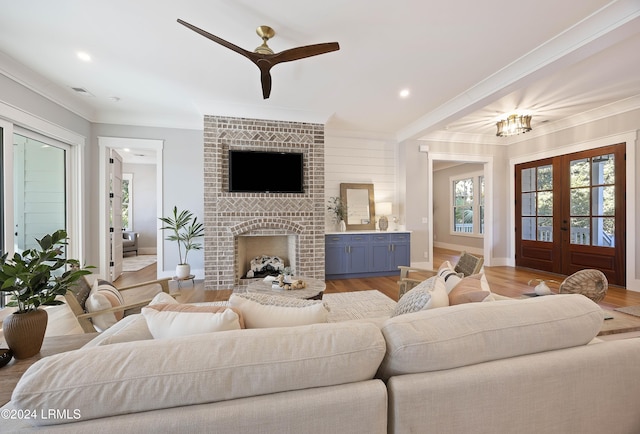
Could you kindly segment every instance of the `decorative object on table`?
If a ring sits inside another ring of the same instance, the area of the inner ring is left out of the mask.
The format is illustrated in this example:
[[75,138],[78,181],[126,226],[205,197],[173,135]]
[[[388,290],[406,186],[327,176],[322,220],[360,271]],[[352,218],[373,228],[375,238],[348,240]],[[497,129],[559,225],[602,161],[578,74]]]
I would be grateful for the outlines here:
[[[198,250],[202,249],[202,245],[193,241],[197,238],[204,236],[204,228],[203,224],[197,221],[197,217],[189,210],[182,210],[179,214],[176,206],[173,207],[173,217],[162,217],[158,218],[166,225],[159,230],[168,230],[173,232],[164,239],[168,241],[176,241],[178,246],[179,262],[176,267],[176,278],[183,279],[187,277],[191,274],[190,266],[187,261],[187,255],[190,250]],[[184,248],[184,256],[181,254]]]
[[78,260],[66,259],[64,247],[67,239],[66,230],[60,230],[36,240],[40,248],[28,249],[11,257],[6,253],[2,256],[0,266],[0,291],[13,294],[7,306],[18,307],[16,311],[6,317],[3,322],[3,330],[6,341],[16,359],[22,359],[31,357],[40,351],[44,337],[48,320],[46,311],[39,308],[43,306],[60,305],[65,302],[57,299],[58,296],[64,296],[81,277],[91,273],[88,269],[93,267],[82,268]]
[[532,279],[528,281],[528,285],[531,286],[532,282],[538,282],[534,289],[535,295],[540,296],[549,295],[553,293],[549,287],[548,286],[546,282],[555,283],[560,283],[554,280],[536,279]]
[[289,283],[289,285],[292,281],[292,278],[293,272],[292,268],[287,266],[283,270],[283,279],[284,283]]
[[608,281],[604,273],[596,269],[583,269],[569,276],[560,284],[559,293],[577,293],[586,296],[598,304],[605,296],[608,289]]
[[339,197],[330,197],[329,202],[327,209],[333,214],[332,217],[335,223],[339,224],[339,230],[342,232],[346,231],[346,224],[345,220],[348,212],[346,203]]
[[280,274],[278,278],[273,281],[272,286],[276,289],[293,290],[306,288],[306,284],[303,280],[299,279],[293,279],[290,274],[288,279],[286,279],[284,274]]
[[379,216],[379,230],[383,231],[387,230],[389,225],[387,216],[392,214],[392,202],[382,202],[376,204],[376,211]]
[[12,358],[13,357],[13,353],[10,349],[6,348],[2,348],[1,350],[0,348],[0,368],[8,364]]

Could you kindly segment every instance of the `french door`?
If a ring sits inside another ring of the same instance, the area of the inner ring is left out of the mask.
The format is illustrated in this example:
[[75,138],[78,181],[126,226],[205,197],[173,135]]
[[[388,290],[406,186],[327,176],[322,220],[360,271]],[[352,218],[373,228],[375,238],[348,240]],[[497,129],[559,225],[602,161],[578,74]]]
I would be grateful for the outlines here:
[[561,274],[568,275],[582,269],[593,268],[601,270],[611,284],[625,286],[625,230],[626,226],[625,189],[625,143],[569,154],[517,165],[515,169],[516,195],[516,265]]

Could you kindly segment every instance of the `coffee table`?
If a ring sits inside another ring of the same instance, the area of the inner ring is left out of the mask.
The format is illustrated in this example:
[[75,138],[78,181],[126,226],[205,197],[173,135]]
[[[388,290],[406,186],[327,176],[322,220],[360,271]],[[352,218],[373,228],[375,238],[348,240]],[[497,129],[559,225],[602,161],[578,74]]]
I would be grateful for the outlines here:
[[293,276],[292,279],[297,280],[301,280],[306,283],[306,287],[302,289],[295,289],[289,290],[272,288],[272,282],[261,279],[259,280],[255,280],[247,285],[247,292],[275,294],[300,299],[322,299],[323,293],[326,287],[326,283],[322,280],[300,276]]
[[612,319],[604,320],[602,328],[598,336],[602,336],[634,332],[640,331],[640,317],[635,316],[611,310],[604,311],[609,315],[613,317]]

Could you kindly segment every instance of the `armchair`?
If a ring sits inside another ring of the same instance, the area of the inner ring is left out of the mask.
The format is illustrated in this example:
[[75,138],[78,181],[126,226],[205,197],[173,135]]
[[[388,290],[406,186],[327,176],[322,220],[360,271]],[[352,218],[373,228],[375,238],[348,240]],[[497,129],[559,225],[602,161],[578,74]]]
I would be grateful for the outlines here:
[[123,254],[130,252],[135,252],[137,257],[138,251],[138,232],[124,231],[122,232],[123,238]]
[[[438,270],[430,270],[407,266],[399,266],[400,274],[398,299],[400,299],[404,294],[424,280],[425,279],[417,279],[408,277],[410,272],[416,272],[428,274],[427,277],[431,277],[437,274]],[[482,268],[484,262],[483,258],[475,256],[463,251],[460,256],[454,268],[454,272],[462,274],[465,277],[479,273]]]
[[[68,291],[65,295],[66,302],[85,333],[93,333],[104,330],[114,324],[123,317],[133,313],[137,313],[141,307],[148,305],[155,295],[160,292],[169,293],[169,278],[165,278],[141,283],[121,288],[116,288],[108,281],[97,279],[93,276],[84,276],[78,282],[74,291]],[[95,280],[91,285],[91,279]],[[179,294],[170,294],[174,296]]]

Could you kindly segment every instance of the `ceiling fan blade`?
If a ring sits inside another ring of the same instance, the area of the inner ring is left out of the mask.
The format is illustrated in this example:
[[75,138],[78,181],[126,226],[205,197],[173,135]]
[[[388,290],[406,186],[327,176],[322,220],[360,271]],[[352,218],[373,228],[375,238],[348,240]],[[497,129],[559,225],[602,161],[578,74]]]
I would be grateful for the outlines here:
[[260,68],[261,74],[261,81],[263,93],[263,99],[268,99],[270,95],[272,84],[272,79],[270,73],[269,68]]
[[177,19],[177,22],[199,34],[221,45],[254,61],[254,53],[237,46],[214,35],[206,31],[195,26],[180,19]]
[[274,65],[278,63],[292,61],[314,56],[339,50],[340,48],[338,42],[333,42],[329,43],[325,43],[305,46],[289,49],[273,55],[269,56],[272,64]]

